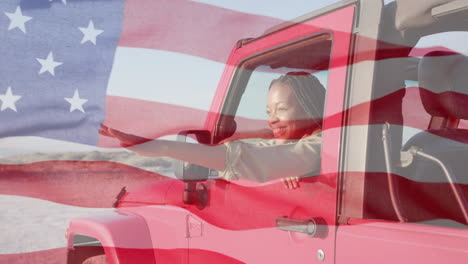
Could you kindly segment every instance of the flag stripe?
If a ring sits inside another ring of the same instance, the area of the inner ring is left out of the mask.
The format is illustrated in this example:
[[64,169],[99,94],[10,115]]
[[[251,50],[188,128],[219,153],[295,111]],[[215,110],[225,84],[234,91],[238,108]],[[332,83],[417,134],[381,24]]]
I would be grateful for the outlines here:
[[[178,134],[182,130],[202,129],[209,112],[186,107],[149,101],[113,96],[108,96],[107,106],[108,112],[106,125],[127,132],[150,138],[158,138],[162,136]],[[468,99],[468,95],[452,92],[445,92],[440,94],[434,93],[426,89],[417,87],[410,87],[401,89],[372,101],[355,105],[344,111],[326,117],[326,126],[324,130],[346,126],[356,126],[382,124],[387,123],[423,130],[427,130],[431,117],[424,108],[420,98],[421,94],[434,100],[455,97],[462,101]],[[235,117],[239,133],[243,133],[250,130],[266,128],[266,120],[259,120],[240,117]],[[114,147],[118,146],[114,140],[101,136],[99,146]],[[449,134],[436,134],[439,136],[466,143],[466,139]],[[350,115],[354,116],[344,124],[340,123],[341,117]],[[468,123],[462,121],[462,128]],[[434,133],[437,131],[428,131]]]
[[117,47],[114,63],[107,90],[107,95],[132,98],[171,104],[205,110],[208,110],[211,104],[212,98],[215,92],[224,67],[224,64],[188,54],[177,53],[151,49],[137,48]]
[[282,22],[281,20],[269,17],[244,13],[223,8],[185,0],[162,0],[158,1],[148,0],[126,1],[122,34],[118,46],[133,47],[163,50],[183,53],[201,57],[224,63],[228,56],[232,47],[239,39],[259,36],[266,29]]
[[[57,248],[48,250],[37,251],[33,252],[27,252],[15,254],[0,254],[0,263],[18,264],[33,263],[49,264],[66,263],[67,250],[66,246],[61,248]],[[35,241],[36,243],[40,243],[40,241]]]
[[34,163],[18,165],[0,165],[0,194],[5,195],[18,195],[52,201],[58,203],[83,207],[106,208],[112,207],[120,191],[124,187],[129,191],[166,178],[157,174],[119,163],[94,161],[46,161]]

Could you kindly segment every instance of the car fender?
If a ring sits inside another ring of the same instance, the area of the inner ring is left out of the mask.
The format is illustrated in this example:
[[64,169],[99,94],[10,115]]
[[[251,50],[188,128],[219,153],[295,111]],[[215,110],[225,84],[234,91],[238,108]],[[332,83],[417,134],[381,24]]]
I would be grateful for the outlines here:
[[99,241],[102,246],[107,257],[108,263],[139,263],[138,259],[142,259],[146,263],[155,263],[155,258],[149,230],[145,220],[140,216],[118,209],[113,211],[99,214],[88,217],[72,219],[68,229],[68,249],[74,248],[74,236],[81,235],[91,237]]

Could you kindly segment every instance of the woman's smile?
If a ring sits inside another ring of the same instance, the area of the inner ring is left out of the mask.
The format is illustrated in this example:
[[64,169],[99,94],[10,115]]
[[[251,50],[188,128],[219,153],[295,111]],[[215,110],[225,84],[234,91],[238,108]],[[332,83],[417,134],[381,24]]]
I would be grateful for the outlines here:
[[275,138],[280,138],[284,135],[285,135],[287,131],[287,127],[285,126],[281,127],[276,127],[271,130],[273,130],[273,134]]

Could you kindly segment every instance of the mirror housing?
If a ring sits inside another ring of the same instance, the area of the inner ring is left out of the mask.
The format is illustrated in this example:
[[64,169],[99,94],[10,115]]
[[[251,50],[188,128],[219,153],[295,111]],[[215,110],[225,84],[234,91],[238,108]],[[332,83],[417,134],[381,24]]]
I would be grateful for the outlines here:
[[[174,164],[174,168],[175,176],[179,179],[185,181],[192,181],[196,182],[200,181],[204,181],[208,178],[209,174],[209,169],[198,165],[188,163],[188,162],[177,160]],[[187,138],[192,135],[195,136],[196,140],[201,143],[209,142],[208,138],[211,136],[209,131],[205,130],[189,130],[180,132],[177,136],[177,142],[187,142]]]
[[[184,182],[183,202],[186,204],[196,205],[199,209],[203,209],[206,205],[208,200],[208,194],[206,186],[202,183],[198,183],[207,180],[211,169],[205,167],[193,164],[183,161],[177,160],[174,164],[174,171],[176,177]],[[177,142],[187,142],[187,138],[193,135],[199,143],[209,143],[211,136],[210,132],[206,130],[189,130],[180,132],[177,136]]]

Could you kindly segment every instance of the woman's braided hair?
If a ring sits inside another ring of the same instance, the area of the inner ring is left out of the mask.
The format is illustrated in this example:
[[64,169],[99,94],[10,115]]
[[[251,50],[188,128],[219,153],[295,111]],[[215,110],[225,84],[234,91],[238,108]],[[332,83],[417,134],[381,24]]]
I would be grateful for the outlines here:
[[321,128],[321,120],[323,119],[324,111],[324,107],[325,97],[326,91],[324,87],[316,77],[306,72],[290,72],[272,81],[270,87],[276,83],[280,83],[289,85],[292,89],[294,96],[295,94],[296,99],[308,117],[315,120],[320,123]]

